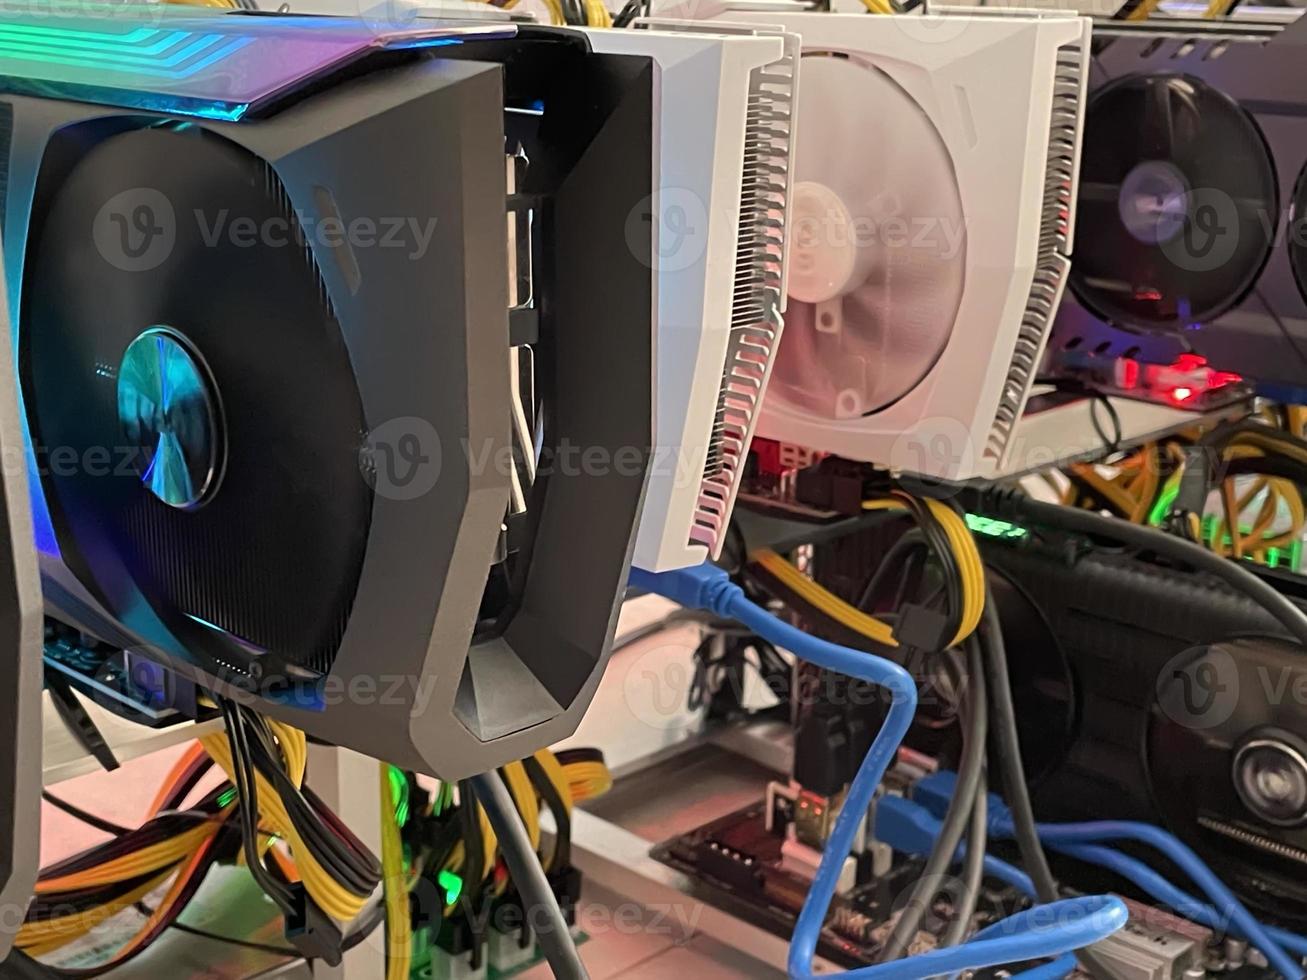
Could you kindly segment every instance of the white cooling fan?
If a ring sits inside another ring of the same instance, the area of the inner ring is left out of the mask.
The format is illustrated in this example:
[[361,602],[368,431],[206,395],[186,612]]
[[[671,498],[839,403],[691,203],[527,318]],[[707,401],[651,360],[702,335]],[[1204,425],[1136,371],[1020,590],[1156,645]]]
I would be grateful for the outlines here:
[[[772,439],[893,469],[950,480],[989,479],[1101,448],[1091,400],[1040,402],[1038,412],[1026,412],[1051,324],[1067,279],[1089,50],[1089,20],[1071,15],[876,15],[758,10],[699,0],[660,12],[709,20],[777,25],[803,36],[794,189],[790,211],[790,299],[787,326],[757,432]],[[1124,442],[1155,433],[1188,418],[1153,405],[1117,404]]]
[[779,351],[771,395],[818,419],[858,419],[892,405],[918,385],[946,347],[962,296],[966,249],[964,216],[949,151],[928,117],[874,61],[851,54],[819,52],[803,57],[795,185],[791,206],[790,332]]

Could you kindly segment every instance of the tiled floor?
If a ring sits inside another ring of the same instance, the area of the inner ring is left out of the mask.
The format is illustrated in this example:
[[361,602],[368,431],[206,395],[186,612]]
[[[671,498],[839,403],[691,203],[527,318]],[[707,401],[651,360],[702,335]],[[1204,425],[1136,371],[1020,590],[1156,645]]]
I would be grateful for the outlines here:
[[[736,980],[783,980],[784,975],[679,923],[649,914],[637,916],[637,909],[612,893],[591,889],[586,897],[587,905],[582,914],[582,926],[591,938],[581,948],[581,956],[593,980]],[[547,967],[540,965],[519,975],[522,980],[547,980],[551,975]]]

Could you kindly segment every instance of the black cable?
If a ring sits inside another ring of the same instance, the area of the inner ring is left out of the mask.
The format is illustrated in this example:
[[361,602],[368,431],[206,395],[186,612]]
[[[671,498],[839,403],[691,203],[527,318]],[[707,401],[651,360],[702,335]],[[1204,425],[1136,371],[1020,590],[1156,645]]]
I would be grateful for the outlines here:
[[481,803],[499,840],[500,848],[515,887],[522,898],[528,921],[532,923],[537,940],[555,976],[561,980],[589,980],[557,899],[531,844],[522,821],[506,786],[496,773],[484,773],[471,779],[476,797]]
[[984,863],[988,842],[988,785],[986,775],[982,769],[973,805],[967,839],[967,849],[961,879],[961,889],[954,907],[953,918],[939,944],[945,948],[959,945],[966,937],[979,900],[984,874]]
[[42,798],[47,802],[59,810],[88,826],[114,836],[118,836],[131,833],[131,829],[104,819],[88,812],[58,797],[46,790],[42,790]]
[[341,885],[356,894],[366,896],[372,893],[381,878],[381,866],[367,861],[326,826],[280,764],[273,756],[267,733],[259,723],[247,726],[254,730],[255,740],[249,745],[252,760],[257,768],[273,785],[312,855]]
[[249,941],[227,936],[188,926],[179,922],[173,922],[170,927],[172,930],[192,936],[244,949],[277,955],[298,958],[302,955],[298,950],[287,946],[276,946]]
[[554,849],[550,861],[550,870],[565,868],[571,865],[571,820],[564,800],[539,761],[534,757],[528,757],[521,762],[530,781],[543,800],[553,816],[556,828]]
[[[1022,759],[1006,651],[995,603],[991,592],[987,587],[980,636],[984,652],[984,667],[989,673],[989,687],[995,723],[993,727],[1004,795],[1012,816],[1018,847],[1025,870],[1032,880],[1038,900],[1044,904],[1056,901],[1061,897],[1059,886],[1049,866],[1037,828]],[[1077,959],[1094,977],[1112,978],[1115,972],[1087,948],[1076,952]],[[1057,507],[1069,513],[1090,513]],[[1160,532],[1153,532],[1163,537],[1170,537]],[[1113,523],[1126,523],[1102,518]]]
[[954,793],[937,837],[923,869],[914,886],[907,903],[882,947],[879,962],[885,963],[901,958],[910,947],[935,896],[940,890],[941,877],[950,867],[975,808],[976,796],[981,784],[985,763],[988,728],[988,702],[982,655],[979,640],[971,638],[967,641],[968,663],[971,675],[968,691],[968,725]]
[[904,533],[892,546],[872,572],[854,604],[858,609],[865,611],[872,600],[878,595],[887,578],[896,573],[904,571],[903,563],[917,550],[925,548],[924,535],[920,530],[914,528]]
[[[1196,544],[1145,525],[1138,525],[1094,513],[1028,499],[988,493],[984,495],[985,502],[998,501],[1000,510],[1020,521],[1024,519],[1071,531],[1112,538],[1126,545],[1167,557],[1217,578],[1254,601],[1276,619],[1299,642],[1307,646],[1307,614],[1290,600],[1239,563],[1220,556]],[[991,513],[992,507],[981,507],[981,513]]]
[[219,699],[226,728],[226,732],[233,759],[233,773],[238,794],[244,853],[249,870],[259,886],[288,918],[294,918],[297,912],[295,900],[287,888],[269,873],[258,851],[257,802],[257,787],[253,764],[250,759],[243,720],[233,704],[225,699]]

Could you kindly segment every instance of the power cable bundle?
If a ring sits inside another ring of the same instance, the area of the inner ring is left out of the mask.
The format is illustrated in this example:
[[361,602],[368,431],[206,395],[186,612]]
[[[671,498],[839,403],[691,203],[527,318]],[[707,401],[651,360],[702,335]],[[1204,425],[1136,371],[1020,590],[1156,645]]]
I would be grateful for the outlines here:
[[[1063,504],[1089,510],[1102,510],[1135,524],[1161,525],[1187,539],[1204,544],[1224,556],[1275,565],[1278,553],[1296,548],[1307,526],[1304,489],[1307,485],[1307,411],[1298,405],[1264,409],[1258,414],[1202,432],[1191,432],[1120,456],[1106,463],[1077,463],[1065,470],[1066,488],[1054,483]],[[1215,490],[1219,497],[1219,512],[1205,521],[1209,497]]]
[[[51,970],[70,977],[95,977],[134,959],[170,928],[237,945],[335,962],[376,923],[364,912],[382,876],[376,859],[304,783],[308,746],[302,732],[225,701],[220,704],[229,732],[203,737],[179,759],[150,805],[148,819],[137,829],[120,828],[55,798],[54,805],[115,837],[43,870],[17,944],[29,957],[55,953],[133,906],[142,909],[147,918],[134,935],[108,959],[92,968]],[[263,946],[184,927],[177,921],[215,863],[242,860],[285,916],[290,947]],[[233,780],[219,785],[188,809],[179,809],[216,761]],[[346,937],[336,923],[355,922],[356,929]],[[142,903],[166,887],[155,909]]]

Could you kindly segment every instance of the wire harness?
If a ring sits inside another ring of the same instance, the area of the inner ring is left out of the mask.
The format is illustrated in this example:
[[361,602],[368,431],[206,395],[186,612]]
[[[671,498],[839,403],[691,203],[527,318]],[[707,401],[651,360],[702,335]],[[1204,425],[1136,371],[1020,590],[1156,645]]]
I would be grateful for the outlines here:
[[[886,719],[849,788],[798,921],[790,948],[787,970],[792,980],[815,978],[813,967],[817,944],[836,889],[840,869],[880,783],[912,721],[917,702],[916,685],[908,671],[886,659],[818,639],[782,621],[748,599],[723,570],[710,564],[671,572],[651,573],[633,568],[630,584],[684,605],[738,620],[767,640],[816,665],[883,687],[891,695]],[[1056,956],[1107,937],[1125,924],[1128,915],[1123,902],[1110,896],[1067,900],[1038,907],[1040,929],[1034,929],[1033,910],[1013,916],[961,946],[936,950],[919,956],[849,971],[843,975],[855,980],[904,980]]]

